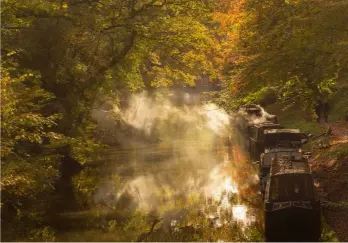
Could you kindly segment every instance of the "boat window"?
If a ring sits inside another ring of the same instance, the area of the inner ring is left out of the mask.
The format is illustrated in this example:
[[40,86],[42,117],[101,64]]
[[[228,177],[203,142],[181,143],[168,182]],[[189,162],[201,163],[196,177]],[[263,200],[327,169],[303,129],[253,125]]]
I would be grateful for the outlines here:
[[279,190],[278,177],[276,177],[272,179],[271,184],[271,189],[272,187],[271,194],[271,200],[273,201],[278,199],[279,197]]
[[311,200],[314,198],[314,194],[313,181],[311,175],[299,175],[293,174],[295,175],[284,175],[276,176],[271,179],[270,192],[270,200],[275,201],[285,201],[306,200]]
[[268,153],[264,154],[264,160],[263,158],[264,162],[263,165],[266,166],[270,166],[272,165],[272,161],[275,157],[276,153]]
[[287,142],[287,146],[291,147],[295,147],[293,144],[293,143],[302,141],[301,140],[301,138],[300,134],[296,133],[267,133],[269,134],[264,134],[264,142],[265,146],[270,147],[276,147],[278,144],[283,143],[286,141]]
[[257,135],[258,129],[255,127],[251,127],[250,130],[250,134],[253,139],[257,139]]

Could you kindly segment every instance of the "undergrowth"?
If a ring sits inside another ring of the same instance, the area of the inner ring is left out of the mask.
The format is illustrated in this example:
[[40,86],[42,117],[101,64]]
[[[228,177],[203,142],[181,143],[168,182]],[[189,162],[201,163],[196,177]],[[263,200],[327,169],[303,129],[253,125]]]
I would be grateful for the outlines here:
[[320,242],[338,242],[338,239],[336,234],[333,230],[327,223],[324,217],[322,217],[322,232],[320,240]]

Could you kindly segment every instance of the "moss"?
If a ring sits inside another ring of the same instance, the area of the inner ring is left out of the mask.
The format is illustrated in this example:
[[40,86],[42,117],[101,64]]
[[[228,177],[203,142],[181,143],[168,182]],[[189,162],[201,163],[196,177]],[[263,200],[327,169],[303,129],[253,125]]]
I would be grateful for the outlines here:
[[320,240],[322,242],[338,242],[338,239],[336,234],[333,230],[327,223],[324,217],[322,217],[322,226],[323,228]]

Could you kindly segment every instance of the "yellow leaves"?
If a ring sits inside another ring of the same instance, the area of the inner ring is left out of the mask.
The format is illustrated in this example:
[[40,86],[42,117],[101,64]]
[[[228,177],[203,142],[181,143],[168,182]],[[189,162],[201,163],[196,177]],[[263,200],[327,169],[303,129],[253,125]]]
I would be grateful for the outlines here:
[[152,63],[156,65],[161,65],[160,56],[156,53],[152,52],[149,54],[149,58]]
[[87,66],[87,65],[81,63],[77,63],[75,67],[75,70],[78,72],[86,72],[88,67]]
[[158,88],[161,87],[169,87],[173,85],[172,79],[171,81],[170,79],[163,77],[165,78],[159,78],[155,80],[152,83],[151,81],[151,86],[154,87]]
[[12,157],[11,161],[7,160],[6,163],[2,163],[1,191],[5,191],[15,197],[23,197],[21,196],[30,197],[34,197],[38,193],[52,189],[52,184],[58,176],[58,172],[57,168],[53,165],[57,158],[52,156],[31,158],[27,157],[20,158],[18,154],[14,157]]
[[222,28],[227,27],[230,25],[233,25],[240,24],[240,22],[244,21],[244,17],[245,13],[243,8],[246,2],[245,0],[241,0],[237,1],[229,1],[230,3],[229,7],[226,11],[216,12],[213,13],[213,18],[215,21],[219,21],[219,24],[220,22]]
[[343,45],[341,46],[348,45],[348,41],[341,41],[336,44],[338,45]]
[[[52,95],[48,93],[39,87],[40,81],[40,74],[31,70],[25,69],[17,69],[14,63],[4,62],[2,72],[3,78],[1,79],[2,89],[1,103],[2,103],[1,115],[4,122],[1,123],[2,135],[2,142],[1,147],[3,160],[12,156],[13,156],[14,147],[18,146],[20,141],[24,141],[38,144],[42,144],[43,140],[47,135],[45,130],[48,128],[56,125],[55,121],[60,117],[57,115],[46,117],[39,112],[38,112],[41,108],[41,104],[52,98]],[[30,151],[24,155],[19,155],[20,158],[28,159],[32,154]]]
[[58,133],[50,132],[45,135],[52,139],[59,140],[63,140],[67,138],[63,135]]
[[37,229],[31,231],[29,239],[32,241],[45,242],[52,242],[56,241],[55,232],[55,231],[53,228],[49,227],[45,227]]
[[[53,10],[67,9],[68,7],[67,3],[64,2],[63,4],[55,4],[53,3],[51,7],[53,8]],[[47,7],[49,7],[48,5]]]
[[17,53],[17,51],[12,51],[6,54],[8,55],[5,56],[9,57]]
[[294,4],[295,5],[300,3],[304,1],[302,0],[285,0],[285,3],[290,4]]
[[17,186],[21,184],[30,184],[30,181],[26,178],[20,175],[15,175],[11,174],[7,176],[2,178],[1,183],[1,189],[3,190],[5,189],[6,191],[6,187],[13,187]]

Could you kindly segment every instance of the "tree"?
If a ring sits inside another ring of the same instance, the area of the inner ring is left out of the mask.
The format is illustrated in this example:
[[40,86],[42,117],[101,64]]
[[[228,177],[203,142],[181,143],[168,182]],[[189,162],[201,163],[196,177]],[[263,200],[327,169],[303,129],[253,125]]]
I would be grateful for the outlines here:
[[66,175],[66,168],[70,169],[78,164],[86,168],[80,179],[89,171],[88,164],[95,161],[102,147],[102,142],[95,137],[97,124],[92,118],[91,113],[96,103],[100,103],[107,99],[117,99],[126,93],[163,86],[193,84],[195,78],[203,74],[218,78],[221,64],[211,58],[218,52],[219,45],[215,38],[216,31],[212,26],[212,13],[215,1],[157,0],[57,0],[49,1],[41,0],[25,1],[5,0],[2,4],[2,81],[2,200],[4,210],[2,216],[8,224],[4,231],[7,239],[12,240],[17,236],[13,232],[23,232],[20,236],[26,239],[31,228],[39,228],[36,235],[47,235],[51,237],[51,231],[45,226],[49,207],[54,193],[58,193],[57,181],[64,180],[70,184],[71,175]]
[[[254,92],[266,86],[273,86],[277,87],[279,98],[287,103],[294,105],[301,104],[303,109],[312,109],[317,99],[327,99],[334,90],[336,83],[344,82],[347,76],[345,69],[347,62],[347,46],[344,41],[347,37],[347,24],[345,19],[348,9],[347,1],[324,1],[316,2],[308,0],[296,1],[269,0],[267,1],[247,1],[244,7],[245,21],[240,23],[238,45],[238,57],[228,65],[232,66],[231,85],[240,87],[235,97],[245,97],[250,91]],[[236,55],[235,51],[229,55]]]
[[2,89],[1,102],[2,106],[1,113],[1,135],[2,139],[1,148],[1,176],[2,212],[2,221],[10,226],[2,232],[6,238],[10,234],[17,234],[16,229],[21,228],[20,224],[23,219],[27,219],[32,222],[34,227],[40,225],[41,216],[48,204],[45,200],[49,194],[53,192],[54,188],[54,184],[59,175],[59,163],[60,155],[56,153],[55,148],[62,146],[67,142],[65,137],[52,131],[52,127],[56,125],[57,120],[60,118],[60,114],[44,115],[40,111],[53,96],[40,87],[40,76],[37,72],[27,69],[18,70],[18,65],[9,57],[17,53],[11,53],[5,62],[2,63],[2,76],[1,83]]

